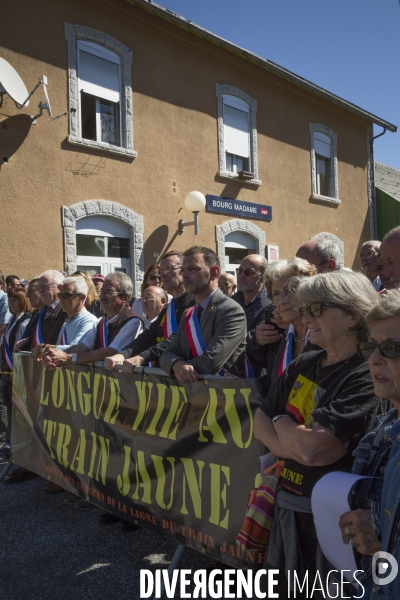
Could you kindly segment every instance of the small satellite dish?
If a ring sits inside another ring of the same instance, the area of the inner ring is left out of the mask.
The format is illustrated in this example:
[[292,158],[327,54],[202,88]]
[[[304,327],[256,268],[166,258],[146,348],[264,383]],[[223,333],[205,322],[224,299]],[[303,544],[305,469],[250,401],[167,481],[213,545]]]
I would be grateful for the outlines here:
[[26,101],[29,95],[29,94],[23,81],[16,71],[7,61],[0,57],[0,92],[2,87],[6,93],[13,99],[15,103],[21,106],[28,106],[30,100]]

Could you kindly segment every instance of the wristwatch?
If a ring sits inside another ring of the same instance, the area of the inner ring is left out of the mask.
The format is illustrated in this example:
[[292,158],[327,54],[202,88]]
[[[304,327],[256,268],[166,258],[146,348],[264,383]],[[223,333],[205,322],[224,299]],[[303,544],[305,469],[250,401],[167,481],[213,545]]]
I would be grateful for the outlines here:
[[73,353],[75,354],[72,354],[71,362],[74,367],[77,363],[78,354],[77,353]]
[[280,414],[276,416],[272,419],[272,423],[275,424],[276,421],[283,417],[289,417],[289,415],[285,414]]

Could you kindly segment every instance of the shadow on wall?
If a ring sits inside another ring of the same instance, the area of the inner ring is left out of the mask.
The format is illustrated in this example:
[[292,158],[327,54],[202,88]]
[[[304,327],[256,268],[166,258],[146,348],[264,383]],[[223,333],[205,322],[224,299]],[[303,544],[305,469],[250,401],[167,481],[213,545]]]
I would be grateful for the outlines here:
[[155,229],[152,233],[148,238],[144,244],[145,268],[146,268],[151,264],[157,263],[160,256],[167,251],[164,247],[167,242],[169,233],[169,229],[166,225],[162,225]]
[[31,128],[30,116],[28,115],[19,114],[8,118],[0,122],[0,168],[5,163],[9,162],[10,158],[17,152],[24,142]]

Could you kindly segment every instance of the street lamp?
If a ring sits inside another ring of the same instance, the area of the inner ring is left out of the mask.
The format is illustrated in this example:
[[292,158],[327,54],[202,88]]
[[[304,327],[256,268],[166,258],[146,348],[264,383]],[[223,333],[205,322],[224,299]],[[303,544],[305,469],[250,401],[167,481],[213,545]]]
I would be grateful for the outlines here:
[[186,196],[185,201],[184,200],[186,209],[193,212],[194,216],[194,221],[185,223],[184,219],[180,219],[179,224],[179,232],[181,235],[184,231],[186,226],[194,225],[195,235],[199,234],[198,212],[204,210],[206,203],[206,199],[204,195],[200,192],[196,191],[192,191]]

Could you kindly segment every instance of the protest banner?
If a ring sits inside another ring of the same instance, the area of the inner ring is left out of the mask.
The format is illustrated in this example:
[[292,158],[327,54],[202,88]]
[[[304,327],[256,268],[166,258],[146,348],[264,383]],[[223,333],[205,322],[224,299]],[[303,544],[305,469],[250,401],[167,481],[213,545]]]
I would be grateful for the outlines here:
[[249,493],[260,481],[259,457],[265,449],[253,436],[253,418],[260,395],[259,382],[255,380],[205,380],[184,386],[172,378],[140,374],[115,373],[91,366],[66,367],[56,370],[45,369],[30,357],[15,355],[13,389],[12,462],[36,473],[100,507],[141,526],[155,528],[180,543],[237,567],[262,567],[262,553],[241,550],[236,546],[235,537],[243,523]]

